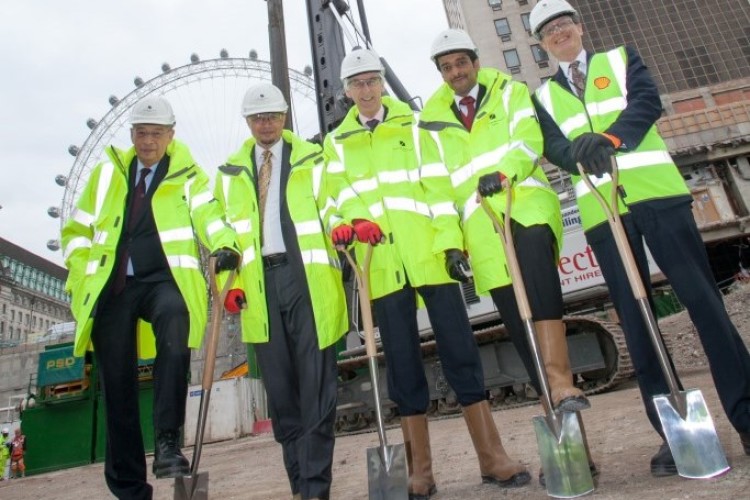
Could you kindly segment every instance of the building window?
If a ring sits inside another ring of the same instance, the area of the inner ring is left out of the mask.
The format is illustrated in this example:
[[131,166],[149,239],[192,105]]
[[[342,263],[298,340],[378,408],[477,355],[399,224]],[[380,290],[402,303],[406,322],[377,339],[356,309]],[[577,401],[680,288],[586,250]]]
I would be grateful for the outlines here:
[[488,3],[492,9],[493,10],[502,10],[502,0],[488,0]]
[[518,4],[522,6],[526,5],[528,4],[528,0],[518,0]]
[[520,60],[516,49],[511,49],[503,51],[504,58],[506,65],[512,73],[519,73],[521,64],[520,65]]
[[501,18],[503,19],[498,19],[494,21],[497,34],[501,37],[501,40],[505,41],[509,41],[511,38],[511,29],[507,18]]
[[530,17],[530,13],[522,13],[521,16],[522,23],[525,29],[530,36],[531,34]]
[[532,44],[531,48],[534,59],[537,63],[540,68],[544,68],[548,67],[549,61],[548,55],[544,49],[538,44]]
[[0,322],[0,334],[3,334],[5,329],[5,322]]

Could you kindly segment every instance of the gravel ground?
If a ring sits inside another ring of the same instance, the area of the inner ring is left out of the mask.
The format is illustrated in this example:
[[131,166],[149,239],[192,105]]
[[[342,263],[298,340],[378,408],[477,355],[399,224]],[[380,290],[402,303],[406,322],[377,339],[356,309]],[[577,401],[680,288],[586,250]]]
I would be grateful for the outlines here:
[[[647,422],[637,387],[631,381],[614,391],[592,397],[592,408],[583,413],[592,455],[601,471],[594,497],[604,499],[715,499],[748,498],[750,489],[750,457],[743,454],[737,434],[726,419],[717,398],[698,339],[686,313],[681,312],[660,322],[685,386],[702,390],[732,470],[721,477],[709,480],[687,480],[679,477],[653,478],[649,471],[649,458],[659,447],[660,439]],[[205,445],[200,469],[210,472],[210,498],[263,500],[291,498],[281,460],[280,448],[269,435]],[[541,499],[549,497],[536,481],[523,488],[507,491],[481,484],[474,452],[462,418],[450,418],[431,422],[430,427],[434,461],[434,471],[439,490],[434,500],[504,499]],[[96,464],[0,483],[0,500],[26,499],[70,500],[111,498],[103,482],[103,465]],[[377,434],[369,433],[338,438],[335,451],[332,499],[367,499],[365,448],[377,446]],[[539,465],[535,438],[530,419],[540,411],[536,405],[492,413],[509,454],[527,465],[535,477]],[[750,285],[737,285],[726,298],[727,308],[746,342],[750,346]],[[155,500],[173,499],[172,480],[151,480],[155,487]],[[392,443],[401,442],[400,431],[393,429],[388,431]]]

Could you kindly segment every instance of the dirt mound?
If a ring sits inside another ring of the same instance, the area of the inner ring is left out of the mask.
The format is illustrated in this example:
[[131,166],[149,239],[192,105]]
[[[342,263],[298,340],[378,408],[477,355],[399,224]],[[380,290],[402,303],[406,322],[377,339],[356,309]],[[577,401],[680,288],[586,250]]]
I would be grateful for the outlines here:
[[[695,328],[686,310],[659,320],[659,325],[665,339],[666,344],[672,356],[678,371],[707,367],[708,363]],[[732,321],[736,326],[746,345],[750,345],[750,289],[750,283],[735,282],[724,297],[725,304]]]

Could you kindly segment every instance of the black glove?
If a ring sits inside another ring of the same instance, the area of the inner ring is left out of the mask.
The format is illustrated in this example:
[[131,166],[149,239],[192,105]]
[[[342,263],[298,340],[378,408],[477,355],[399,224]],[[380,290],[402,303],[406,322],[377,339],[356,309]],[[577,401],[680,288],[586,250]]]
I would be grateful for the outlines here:
[[445,251],[445,262],[446,270],[451,278],[457,281],[464,282],[470,282],[470,267],[466,256],[463,251],[456,249],[449,249]]
[[479,178],[477,190],[482,197],[487,197],[501,192],[503,188],[503,184],[502,183],[505,177],[501,172],[497,171],[492,173],[483,175]]
[[212,253],[211,256],[216,258],[215,267],[215,272],[226,271],[236,269],[238,268],[240,261],[240,255],[235,251],[228,248],[222,248]]
[[615,153],[614,145],[610,139],[603,135],[598,133],[584,133],[572,141],[571,152],[573,157],[576,162],[581,164],[586,172],[600,178],[605,174],[610,174],[612,170],[610,157]]

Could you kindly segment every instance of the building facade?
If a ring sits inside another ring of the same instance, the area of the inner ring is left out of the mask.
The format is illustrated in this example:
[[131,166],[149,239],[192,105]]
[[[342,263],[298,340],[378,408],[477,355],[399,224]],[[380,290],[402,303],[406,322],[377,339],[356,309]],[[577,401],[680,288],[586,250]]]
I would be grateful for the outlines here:
[[[729,279],[750,268],[750,2],[733,0],[630,0],[568,0],[579,12],[584,32],[584,47],[590,51],[603,51],[625,44],[635,47],[642,56],[659,88],[664,112],[657,125],[694,196],[693,212],[700,228],[718,280]],[[550,60],[530,31],[529,15],[538,0],[443,0],[449,26],[467,30],[477,45],[482,65],[498,68],[534,90],[557,71],[557,63]],[[543,164],[545,170],[561,196],[564,208],[574,204],[568,174],[548,164]]]
[[69,296],[65,293],[64,286],[67,275],[67,270],[0,237],[0,347],[7,347],[31,341],[57,324],[72,321]]

